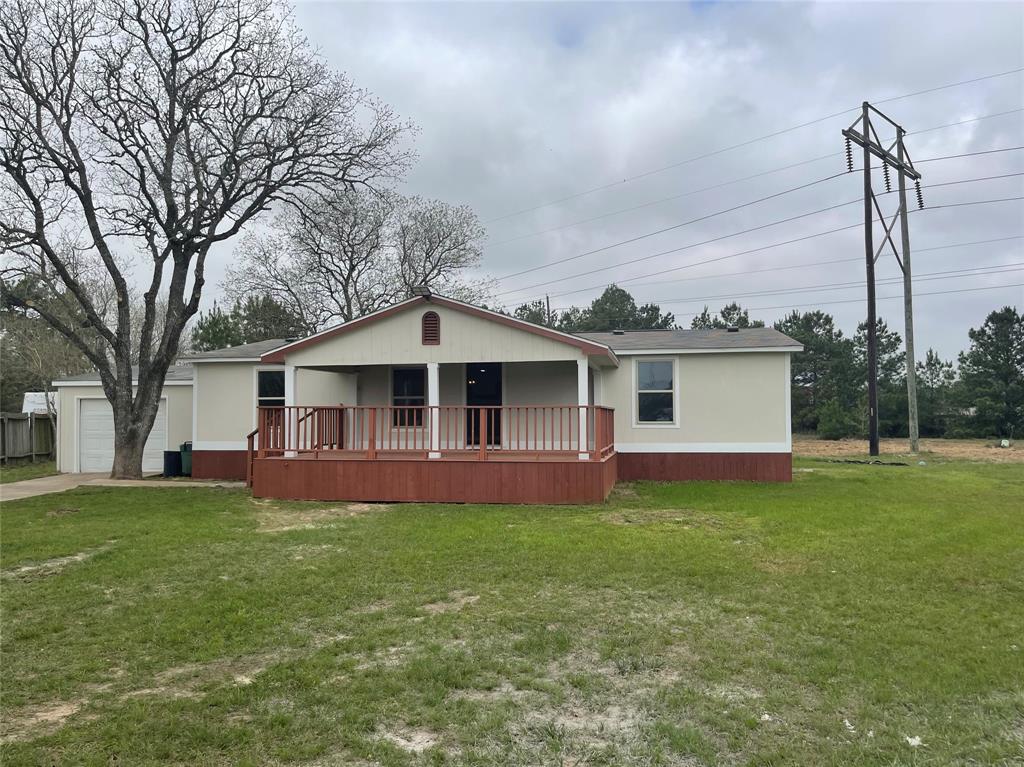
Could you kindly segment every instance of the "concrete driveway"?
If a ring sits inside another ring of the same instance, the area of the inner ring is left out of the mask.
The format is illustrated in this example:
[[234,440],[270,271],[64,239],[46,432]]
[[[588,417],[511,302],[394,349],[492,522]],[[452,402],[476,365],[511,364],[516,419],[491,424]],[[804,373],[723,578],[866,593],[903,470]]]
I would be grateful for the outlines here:
[[0,502],[18,500],[35,496],[61,492],[85,485],[115,487],[146,487],[150,488],[165,487],[214,487],[241,488],[246,486],[246,482],[223,480],[190,480],[184,479],[162,480],[158,479],[130,480],[110,479],[107,473],[80,473],[78,474],[62,474],[4,484],[0,484]]
[[107,476],[101,473],[80,473],[78,474],[59,474],[51,476],[25,480],[0,485],[0,501],[18,500],[35,496],[66,491]]

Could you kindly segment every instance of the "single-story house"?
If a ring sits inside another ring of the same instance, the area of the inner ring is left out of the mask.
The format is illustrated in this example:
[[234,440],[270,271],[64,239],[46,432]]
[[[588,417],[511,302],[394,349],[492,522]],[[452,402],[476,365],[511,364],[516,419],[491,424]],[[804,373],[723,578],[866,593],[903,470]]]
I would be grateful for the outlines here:
[[[305,338],[266,341],[184,356],[169,378],[152,440],[154,460],[159,450],[190,437],[193,442],[193,477],[248,479],[256,496],[329,500],[566,503],[603,501],[617,480],[737,479],[780,482],[791,480],[790,355],[803,347],[775,329],[662,330],[567,334],[442,296],[421,295]],[[100,446],[111,416],[92,399],[103,396],[94,382],[59,381],[61,470],[98,470],[111,462]]]

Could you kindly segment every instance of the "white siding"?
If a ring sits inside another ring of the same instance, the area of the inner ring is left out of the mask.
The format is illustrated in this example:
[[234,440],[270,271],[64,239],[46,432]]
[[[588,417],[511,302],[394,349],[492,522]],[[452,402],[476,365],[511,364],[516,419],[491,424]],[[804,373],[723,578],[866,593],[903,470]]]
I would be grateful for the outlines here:
[[623,356],[617,369],[607,368],[601,371],[598,389],[600,403],[615,408],[615,440],[620,449],[642,452],[674,449],[679,451],[764,452],[788,452],[790,439],[788,407],[789,396],[788,353],[716,353],[669,355],[675,362],[676,413],[674,425],[641,425],[636,422],[635,361],[644,357]]
[[[561,360],[577,360],[582,352],[576,347],[517,328],[438,305],[432,304],[414,306],[302,349],[286,352],[286,360],[289,365],[305,366],[407,364],[479,362],[507,362]],[[441,322],[440,345],[422,345],[421,340],[421,318],[426,311],[435,311]]]
[[[78,466],[79,446],[80,402],[87,400],[98,400],[106,402],[101,386],[61,386],[58,390],[57,464],[60,472],[75,472]],[[158,449],[162,452],[164,443],[172,450],[183,442],[192,440],[192,385],[165,385],[162,395],[166,401],[166,438],[159,438],[160,444]],[[159,468],[162,469],[162,457]]]

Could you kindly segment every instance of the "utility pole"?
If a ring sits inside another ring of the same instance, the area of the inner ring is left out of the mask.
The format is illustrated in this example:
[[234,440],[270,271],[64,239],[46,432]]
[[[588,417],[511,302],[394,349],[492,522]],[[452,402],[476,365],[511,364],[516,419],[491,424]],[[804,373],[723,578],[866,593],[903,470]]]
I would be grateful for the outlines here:
[[[841,134],[846,138],[847,163],[849,172],[853,172],[852,142],[863,148],[866,280],[867,284],[867,335],[869,452],[873,457],[879,455],[877,369],[877,321],[875,283],[875,264],[884,249],[889,245],[903,273],[907,388],[908,392],[908,429],[911,452],[918,452],[918,416],[913,331],[912,288],[906,181],[908,177],[915,181],[919,208],[924,206],[920,188],[920,174],[914,167],[904,143],[905,129],[867,102],[863,102],[861,116]],[[898,173],[899,204],[891,219],[884,214],[872,186],[871,167],[872,156],[880,159],[887,192],[891,192],[890,167]],[[880,139],[873,120],[873,115],[895,129],[895,139],[886,147]],[[874,243],[874,225],[876,212],[884,230],[881,244],[876,249]],[[898,220],[900,224],[901,245],[898,249],[891,235]]]
[[545,299],[545,304],[546,324],[550,327],[553,325],[551,312],[550,301],[550,296],[546,294]]

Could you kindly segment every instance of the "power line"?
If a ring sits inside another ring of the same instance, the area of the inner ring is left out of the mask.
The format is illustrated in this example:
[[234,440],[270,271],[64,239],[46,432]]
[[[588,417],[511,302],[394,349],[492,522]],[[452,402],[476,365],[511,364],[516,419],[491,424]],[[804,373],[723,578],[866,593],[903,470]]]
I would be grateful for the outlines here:
[[[553,227],[527,233],[489,244],[493,248],[561,230],[600,220],[709,191],[740,183],[809,164],[843,156],[843,152],[834,152],[806,160],[770,169],[747,176],[669,196]],[[1024,111],[1024,107],[1012,110],[975,117],[953,123],[936,126],[913,132],[918,134],[962,125]],[[1007,150],[989,150],[942,157],[931,158],[915,161],[919,163],[992,153]],[[861,168],[854,172],[862,172]]]
[[[814,186],[848,174],[847,172],[842,172],[778,192],[725,209],[717,211],[667,227],[648,232],[594,249],[515,272],[498,278],[500,282],[572,261],[655,236],[735,211]],[[966,183],[970,181],[992,180],[998,177],[984,177],[976,179],[932,184],[924,188],[930,188],[957,183]],[[986,152],[1020,150],[1023,146],[993,150],[986,150]],[[824,212],[857,201],[855,200],[840,205],[822,209],[814,213]],[[517,291],[511,288],[498,294],[504,295]],[[780,224],[794,219],[784,219]],[[950,156],[942,159],[950,159],[955,156]]]
[[989,119],[1017,113],[1024,111],[1023,107],[1010,110],[962,120],[955,122],[913,131],[909,131],[905,134],[908,136],[914,135],[914,136],[933,131],[962,125],[980,121],[985,119]]
[[[847,201],[808,212],[769,222],[753,227],[648,255],[570,275],[496,293],[498,297],[515,293],[523,292],[548,285],[645,261],[746,234],[844,207],[862,201],[858,199]],[[969,205],[990,204],[1024,199],[1024,196],[955,204],[933,205],[923,210],[932,210]],[[987,180],[987,178],[977,178],[929,185],[925,188]],[[810,237],[794,239],[780,244],[791,244]],[[852,228],[858,225],[852,225],[828,232]],[[720,257],[703,263],[722,260],[727,257]],[[758,248],[743,253],[754,252],[763,248]]]
[[[720,272],[712,274],[662,281],[643,283],[633,283],[632,287],[661,286],[667,284],[725,277],[732,277],[821,266],[862,261],[860,256],[851,258],[834,259],[806,262],[798,264],[784,265],[740,272]],[[1024,239],[1024,234],[1004,237],[923,248],[915,248],[916,253],[999,242],[1017,239]],[[565,293],[553,294],[550,297],[558,297],[600,288],[607,285],[601,285],[590,288],[585,288]],[[640,277],[620,281],[621,285],[637,279],[644,279]]]
[[[801,309],[809,307],[819,308],[823,306],[835,306],[839,304],[856,303],[863,303],[864,299],[860,298],[845,298],[832,301],[815,301],[811,303],[796,303],[780,304],[776,306],[746,306],[742,307],[745,312],[760,311],[772,311],[778,309]],[[927,296],[947,296],[959,293],[975,293],[988,290],[1002,290],[1010,288],[1024,288],[1024,283],[1013,283],[1009,285],[984,285],[977,288],[957,288],[952,290],[934,291],[927,293],[914,293],[912,297],[917,298]],[[700,311],[686,311],[672,312],[676,316],[696,316],[703,312],[702,308]],[[896,296],[878,296],[878,301],[888,301],[903,300],[903,294]],[[612,321],[618,317],[611,317]]]
[[[746,309],[749,312],[765,311],[783,309],[793,309],[809,307],[816,307],[855,303],[863,303],[863,299],[838,300],[825,302],[818,302],[802,304],[793,304],[765,307],[753,307]],[[1016,283],[1016,284],[986,286],[972,288],[955,289],[946,291],[915,293],[915,298],[924,296],[945,295],[1020,287],[1024,287],[1024,283]],[[876,300],[903,300],[903,294],[891,296],[879,296]],[[681,313],[677,316],[697,316],[702,312],[690,312],[688,313]]]
[[[778,247],[860,227],[862,222],[851,225],[835,228],[789,240],[697,262],[673,267],[617,281],[617,284],[626,284],[638,280],[679,271],[710,263],[731,259],[756,252],[760,252]],[[1024,238],[1024,234],[1007,237],[997,238],[916,249],[920,252],[991,243]],[[552,298],[561,297],[596,290],[607,287],[609,283],[603,283],[560,293],[550,294]],[[797,268],[805,265],[799,265],[775,267],[759,271],[770,271]],[[838,262],[862,261],[860,257],[836,260]],[[736,272],[716,275],[707,275],[711,277],[736,275]],[[687,281],[686,278],[667,282]],[[701,279],[704,277],[688,278],[689,279]],[[658,281],[659,286],[665,282]],[[876,224],[881,219],[875,219]],[[822,263],[833,263],[827,261]]]
[[[651,299],[652,302],[661,305],[667,305],[687,303],[701,303],[709,301],[728,300],[773,295],[785,295],[795,293],[840,290],[846,290],[863,287],[863,279],[845,282],[828,283],[743,293],[731,293],[674,299]],[[1024,262],[1010,262],[1012,263],[962,269],[944,270],[923,273],[914,277],[913,282],[970,277],[975,277],[1019,271],[1024,267]],[[902,277],[882,278],[878,283],[893,283],[902,281]]]
[[[621,180],[597,186],[550,201],[488,219],[483,223],[491,223],[510,218],[583,196],[625,184],[704,159],[715,156],[790,132],[856,111],[859,107],[851,107],[837,112],[735,144],[688,158],[674,163],[627,177]],[[923,90],[872,102],[878,104],[890,102],[1009,75],[1024,71],[1024,67],[953,83],[950,83]]]
[[667,227],[638,235],[634,237],[561,259],[526,269],[504,276],[501,280],[509,279],[571,261],[644,239],[671,231],[721,215],[732,212],[820,184],[847,175],[845,170],[795,187],[790,188],[722,210],[717,211]]
[[[652,303],[669,306],[674,304],[701,303],[706,304],[713,301],[735,301],[736,299],[812,292],[855,289],[863,285],[862,279],[844,282],[827,283],[816,285],[791,287],[742,293],[728,293],[715,295],[695,296],[677,299],[651,299]],[[1024,262],[1011,262],[1011,263],[952,270],[945,270],[925,273],[914,278],[915,282],[991,275],[1024,270]],[[879,283],[892,283],[901,281],[901,277],[879,279]],[[551,311],[565,311],[572,307],[557,307]]]

